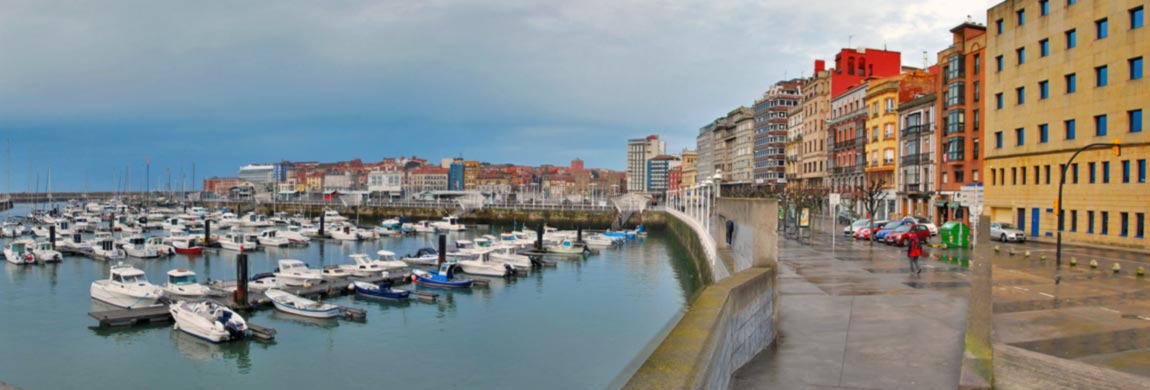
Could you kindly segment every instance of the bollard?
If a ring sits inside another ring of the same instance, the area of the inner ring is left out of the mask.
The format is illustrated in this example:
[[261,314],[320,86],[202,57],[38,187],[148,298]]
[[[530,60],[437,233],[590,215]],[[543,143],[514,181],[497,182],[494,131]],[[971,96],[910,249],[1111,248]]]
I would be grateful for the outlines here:
[[236,308],[244,309],[248,307],[248,255],[242,252],[236,255],[237,265],[237,287],[234,296],[234,304]]
[[56,226],[54,225],[49,225],[49,237],[51,244],[52,249],[55,250],[56,248]]
[[207,248],[211,246],[211,220],[209,219],[204,220],[205,226],[205,236],[203,240],[203,248]]
[[321,212],[319,223],[319,227],[318,234],[321,238],[325,236],[325,213]]
[[109,232],[113,232],[115,231],[114,226],[115,228],[115,213],[111,213],[110,215],[109,222]]
[[1145,274],[1145,270],[1142,266],[1138,266],[1136,269],[1136,275],[1140,277],[1144,276]]
[[577,230],[577,238],[576,242],[583,242],[582,235],[583,230],[581,224],[577,224],[576,228]]
[[1098,267],[1098,263],[1096,259],[1092,259],[1089,264],[1091,268],[1096,268]]
[[1072,257],[1069,261],[1069,265],[1071,266],[1075,266],[1077,265],[1077,261],[1076,257]]
[[537,251],[542,252],[543,248],[543,243],[544,231],[545,225],[540,225],[537,230],[537,234],[536,249]]
[[1119,273],[1121,269],[1121,267],[1119,263],[1115,262],[1112,267],[1113,272],[1115,273]]
[[438,240],[438,253],[437,266],[442,265],[446,260],[446,235],[440,233]]

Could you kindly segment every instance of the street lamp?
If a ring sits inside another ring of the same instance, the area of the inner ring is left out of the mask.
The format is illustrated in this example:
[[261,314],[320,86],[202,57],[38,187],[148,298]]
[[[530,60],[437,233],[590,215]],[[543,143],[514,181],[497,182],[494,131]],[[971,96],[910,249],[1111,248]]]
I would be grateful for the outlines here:
[[1061,200],[1063,193],[1063,187],[1066,181],[1066,171],[1078,155],[1085,150],[1096,148],[1113,148],[1113,152],[1115,156],[1120,156],[1121,152],[1121,144],[1119,139],[1115,138],[1111,143],[1095,143],[1084,146],[1075,152],[1065,164],[1061,168],[1061,175],[1057,197],[1054,202],[1054,207],[1058,221],[1056,248],[1056,270],[1055,281],[1056,285],[1060,283],[1060,276],[1062,247],[1062,232],[1064,229],[1064,213]]

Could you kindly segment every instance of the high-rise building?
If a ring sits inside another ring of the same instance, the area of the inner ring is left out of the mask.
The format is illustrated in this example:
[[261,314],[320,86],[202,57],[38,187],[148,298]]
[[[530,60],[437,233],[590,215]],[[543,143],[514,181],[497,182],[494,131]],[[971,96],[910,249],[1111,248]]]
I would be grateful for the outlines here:
[[[1038,0],[1007,0],[988,10],[988,21],[994,26],[987,33],[985,54],[993,59],[985,70],[986,92],[990,106],[986,109],[984,169],[990,174],[985,183],[984,211],[995,221],[1012,222],[1034,240],[1053,240],[1058,230],[1059,215],[1055,213],[1056,203],[1062,207],[1064,241],[1144,249],[1148,247],[1145,225],[1150,203],[1144,199],[1150,192],[1146,179],[1147,161],[1150,157],[1150,139],[1146,111],[1150,106],[1150,82],[1147,78],[1146,55],[1150,35],[1142,5],[1131,2],[1081,2],[1043,8]],[[1097,143],[1101,147],[1083,152],[1070,162],[1073,153]],[[1115,140],[1123,146],[1119,156],[1107,144]],[[1060,180],[1065,180],[1063,198],[1056,202]]]
[[657,135],[651,135],[644,138],[632,139],[628,141],[627,162],[627,188],[628,192],[642,192],[646,190],[646,186],[647,180],[646,176],[647,160],[659,155],[665,154],[665,141],[661,141]]
[[788,116],[791,109],[798,106],[801,98],[800,92],[801,81],[797,79],[776,82],[754,105],[754,141],[753,154],[754,168],[753,172],[755,185],[777,185],[785,183],[785,146],[788,133]]
[[803,119],[798,150],[799,159],[797,173],[801,188],[826,188],[827,151],[827,139],[826,122],[829,118],[831,89],[830,78],[831,72],[824,70],[824,61],[818,60],[815,63],[815,75],[807,80],[803,95]]
[[883,183],[883,196],[876,213],[886,219],[893,219],[896,204],[895,173],[897,169],[898,129],[898,100],[903,74],[871,80],[868,84],[864,105],[868,113],[864,128],[864,133],[866,138],[865,151],[867,164],[864,170],[867,177],[867,183]]
[[723,184],[749,185],[753,183],[754,173],[754,113],[751,108],[740,107],[728,114],[728,121],[733,129],[732,137],[724,138],[725,147],[730,162],[729,169],[724,170]]
[[660,195],[668,190],[670,168],[678,166],[680,161],[679,157],[668,155],[660,155],[652,158],[647,161],[646,174],[647,178],[646,191],[655,194]]
[[463,159],[456,159],[449,165],[448,184],[448,190],[455,191],[461,191],[465,189],[465,165]]
[[[801,100],[797,105],[789,110],[788,119],[787,141],[785,145],[785,152],[786,156],[785,165],[785,178],[788,188],[793,188],[799,185],[798,178],[800,163],[800,148],[802,141],[802,133],[805,111]],[[800,94],[802,94],[805,87],[805,80],[800,87]]]
[[696,141],[696,151],[697,155],[695,183],[700,184],[712,177],[715,172],[715,160],[713,154],[713,147],[714,131],[719,120],[717,119],[700,128]]
[[986,28],[982,25],[966,22],[950,30],[953,38],[951,47],[938,53],[938,61],[942,69],[937,90],[940,97],[936,104],[938,132],[936,183],[939,196],[935,203],[939,223],[954,220],[969,222],[969,208],[957,200],[957,195],[963,186],[982,182],[982,160],[983,128],[981,118],[984,112],[985,52],[987,41]]
[[927,217],[937,222],[932,200],[932,195],[936,190],[934,178],[935,171],[937,136],[935,107],[937,95],[933,93],[915,95],[910,99],[898,105],[899,127],[899,161],[897,177],[898,210],[903,215]]

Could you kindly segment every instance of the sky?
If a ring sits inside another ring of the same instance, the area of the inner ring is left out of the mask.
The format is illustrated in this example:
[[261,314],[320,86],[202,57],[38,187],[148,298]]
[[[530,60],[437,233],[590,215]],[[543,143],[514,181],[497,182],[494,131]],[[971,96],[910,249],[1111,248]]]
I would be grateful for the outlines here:
[[811,75],[815,58],[829,60],[842,47],[885,48],[902,52],[904,65],[923,66],[924,50],[931,63],[951,42],[950,29],[970,17],[982,24],[991,2],[939,0],[879,2],[815,0],[703,1],[655,0],[381,0],[173,1],[139,0],[102,1],[0,0],[0,135],[5,191],[45,190],[50,170],[53,191],[153,187],[187,185],[206,176],[233,176],[242,164],[284,160],[331,161],[414,155],[432,160],[455,156],[496,163],[564,165],[579,157],[590,167],[625,168],[625,140],[657,133],[667,140],[669,153],[693,147],[698,128],[741,105],[751,105],[774,81]]

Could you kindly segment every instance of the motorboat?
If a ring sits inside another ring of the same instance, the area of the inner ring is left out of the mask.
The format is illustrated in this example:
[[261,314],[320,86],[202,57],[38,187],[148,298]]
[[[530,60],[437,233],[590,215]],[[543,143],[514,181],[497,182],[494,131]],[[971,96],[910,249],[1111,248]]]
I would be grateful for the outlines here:
[[408,264],[402,261],[395,260],[395,256],[393,252],[381,250],[379,252],[381,258],[377,260],[372,260],[365,254],[353,254],[349,256],[355,264],[339,265],[354,276],[366,278],[374,277],[378,277],[392,270],[407,268]]
[[55,250],[53,244],[48,241],[36,242],[36,246],[33,250],[33,254],[37,262],[43,263],[54,262],[58,262],[62,261],[62,255],[59,251]]
[[475,259],[459,260],[456,263],[460,265],[463,272],[474,275],[500,277],[504,277],[515,273],[511,265],[500,262],[490,261],[488,255],[490,250],[487,251],[478,255]]
[[4,246],[4,256],[9,263],[16,264],[31,264],[36,262],[34,250],[36,244],[34,240],[28,239],[19,239],[11,242]]
[[58,240],[57,245],[59,248],[79,252],[85,252],[90,250],[91,244],[83,239],[82,233],[74,232],[71,235],[63,239]]
[[434,226],[432,226],[430,222],[425,220],[421,220],[412,224],[406,224],[402,226],[407,229],[414,232],[419,233],[434,233],[436,230]]
[[583,242],[589,247],[607,248],[615,246],[619,243],[617,239],[601,234],[594,234],[583,239]]
[[563,239],[559,244],[546,245],[545,248],[548,253],[569,254],[582,254],[589,250],[583,243],[576,242],[572,239]]
[[462,278],[454,276],[461,265],[450,263],[444,263],[439,266],[438,270],[432,270],[428,271],[422,270],[413,270],[412,277],[412,281],[417,284],[430,287],[447,288],[471,288],[474,282],[472,279]]
[[179,330],[197,337],[213,342],[218,342],[236,340],[245,337],[248,330],[247,324],[243,317],[225,306],[210,300],[202,301],[181,301],[170,305],[169,310],[175,322],[174,329]]
[[276,233],[277,237],[282,237],[288,239],[290,245],[296,245],[305,246],[309,244],[311,240],[308,236],[304,234],[303,226],[288,226],[283,230],[281,230]]
[[358,241],[362,239],[358,234],[358,230],[356,227],[349,224],[343,224],[339,225],[331,225],[325,230],[330,234],[331,238],[342,241]]
[[280,231],[273,229],[268,229],[260,232],[258,238],[260,246],[273,247],[279,247],[291,245],[291,239],[279,235]]
[[167,272],[167,282],[161,286],[165,293],[172,297],[189,298],[203,297],[214,294],[208,286],[198,283],[196,273],[190,270],[184,269],[175,269]]
[[172,245],[165,243],[162,237],[148,237],[145,241],[146,247],[150,249],[155,251],[159,256],[170,256],[176,253],[174,248]]
[[264,294],[270,299],[277,310],[287,313],[312,318],[335,318],[341,314],[341,310],[339,306],[318,302],[308,299],[277,289],[268,289]]
[[291,286],[301,286],[314,284],[322,281],[322,276],[319,270],[315,270],[309,269],[305,263],[299,260],[289,259],[280,259],[277,268],[273,274],[279,282]]
[[149,248],[146,243],[146,238],[141,235],[132,235],[122,240],[116,245],[125,252],[127,256],[138,258],[155,258],[161,255],[153,248]]
[[376,235],[381,237],[402,235],[401,231],[394,228],[390,226],[378,226],[373,229]]
[[323,213],[323,217],[324,223],[333,224],[341,223],[347,221],[347,218],[342,216],[335,210],[330,209],[326,209]]
[[352,287],[358,296],[375,299],[392,300],[401,300],[408,299],[410,295],[410,291],[406,290],[392,289],[390,283],[382,283],[377,285],[359,281],[352,282]]
[[251,228],[269,227],[274,225],[274,223],[268,220],[266,216],[254,213],[255,212],[248,212],[244,217],[240,219],[240,226]]
[[532,267],[531,259],[527,256],[515,253],[515,248],[502,246],[493,248],[487,255],[489,261],[507,264],[511,266],[518,271],[529,271]]
[[524,248],[532,246],[535,243],[529,240],[520,239],[518,235],[510,232],[505,232],[500,234],[498,242],[503,245],[516,247],[517,248]]
[[96,259],[110,261],[122,260],[126,258],[126,254],[124,250],[117,247],[115,240],[110,232],[103,231],[101,232],[96,232],[94,236],[89,242],[90,256]]
[[157,306],[157,301],[163,294],[163,290],[147,281],[144,272],[140,270],[122,263],[119,263],[111,267],[109,278],[93,281],[90,287],[90,296],[94,299],[117,307],[130,309]]
[[356,233],[359,240],[374,240],[379,238],[379,236],[374,229],[357,228]]
[[636,230],[622,230],[618,231],[614,230],[607,230],[602,234],[608,237],[616,238],[620,238],[624,239],[631,240],[636,238],[638,234]]
[[346,269],[339,265],[331,265],[327,266],[320,270],[320,274],[323,279],[331,281],[346,279],[354,275],[349,271],[351,270]]
[[269,273],[263,273],[252,276],[248,285],[249,289],[258,290],[264,290],[274,288],[276,289],[288,287],[286,284],[280,282],[279,279],[275,278],[274,273],[267,272]]
[[438,263],[439,257],[437,250],[430,247],[426,247],[418,250],[414,255],[410,254],[400,259],[402,261],[410,265],[435,265]]
[[247,241],[244,233],[240,232],[227,232],[218,241],[222,249],[238,251],[242,252],[258,250],[258,245],[253,245]]
[[215,224],[221,228],[228,228],[237,226],[241,225],[240,219],[234,214],[229,212],[225,212],[218,217]]
[[459,217],[453,216],[448,216],[443,218],[443,220],[435,222],[431,224],[434,228],[440,231],[461,231],[466,230],[466,227],[458,222]]
[[267,220],[275,226],[285,226],[291,224],[289,216],[284,212],[276,212],[272,217]]
[[177,237],[167,241],[174,249],[175,253],[197,255],[203,253],[203,248],[200,244],[200,239],[189,236],[184,236],[182,237]]

